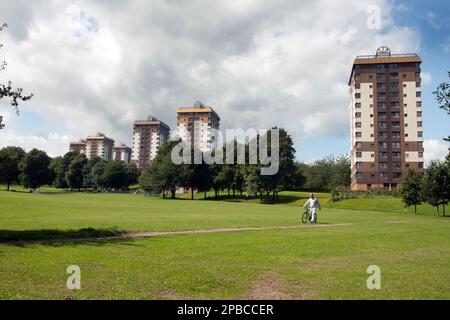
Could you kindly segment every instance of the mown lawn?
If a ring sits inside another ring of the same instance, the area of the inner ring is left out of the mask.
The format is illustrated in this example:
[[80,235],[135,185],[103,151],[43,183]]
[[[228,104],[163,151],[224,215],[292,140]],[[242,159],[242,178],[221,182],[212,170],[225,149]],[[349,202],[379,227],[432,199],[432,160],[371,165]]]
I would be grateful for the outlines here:
[[[398,199],[389,199],[378,205],[370,199],[358,199],[328,204],[326,195],[321,195],[324,208],[319,214],[319,222],[326,227],[176,235],[169,235],[157,237],[71,243],[0,245],[0,299],[63,299],[69,297],[77,299],[123,299],[232,298],[333,299],[351,298],[356,299],[429,299],[450,299],[450,218],[438,218],[431,214],[415,215],[405,211]],[[212,228],[260,226],[291,226],[299,224],[299,206],[307,194],[283,193],[283,204],[271,205],[251,201],[233,202],[167,200],[130,195],[68,193],[48,195],[0,192],[0,231],[78,230],[84,228],[121,228],[131,231],[186,230]],[[71,293],[66,287],[66,268],[70,265],[80,265],[82,289]],[[379,265],[382,273],[382,290],[366,289],[367,269],[368,265]]]

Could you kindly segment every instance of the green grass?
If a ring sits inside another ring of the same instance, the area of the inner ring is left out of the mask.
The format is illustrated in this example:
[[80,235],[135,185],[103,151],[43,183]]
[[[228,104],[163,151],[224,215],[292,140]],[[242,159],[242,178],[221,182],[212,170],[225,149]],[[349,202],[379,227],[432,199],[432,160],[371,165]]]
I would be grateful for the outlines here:
[[[351,225],[322,228],[281,229],[202,234],[168,235],[159,237],[81,242],[13,245],[0,245],[0,299],[63,299],[69,297],[77,299],[101,299],[254,298],[272,291],[279,294],[272,297],[292,299],[390,299],[450,299],[450,219],[434,217],[432,208],[424,206],[422,215],[415,215],[404,209],[399,199],[357,199],[333,203],[327,201],[328,195],[321,194],[323,210],[319,212],[319,222],[325,225],[347,223]],[[79,231],[84,228],[105,229],[115,227],[132,231],[184,230],[208,228],[276,226],[288,226],[299,225],[300,206],[307,195],[303,193],[282,193],[282,205],[259,204],[253,201],[230,202],[171,200],[130,195],[69,193],[52,195],[5,192],[0,191],[0,234],[7,232],[31,233],[45,236],[45,230],[56,230],[62,234]],[[66,287],[66,268],[70,265],[79,265],[82,273],[82,289],[71,293]],[[382,273],[382,290],[368,290],[366,286],[366,268],[371,264],[379,265]]]

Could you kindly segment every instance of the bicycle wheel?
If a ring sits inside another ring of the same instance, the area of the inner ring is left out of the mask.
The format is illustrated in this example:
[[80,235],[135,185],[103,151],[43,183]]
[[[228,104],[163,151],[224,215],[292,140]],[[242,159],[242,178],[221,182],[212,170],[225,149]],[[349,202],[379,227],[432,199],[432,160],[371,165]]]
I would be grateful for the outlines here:
[[309,220],[309,216],[308,212],[304,212],[302,216],[302,221],[305,225]]

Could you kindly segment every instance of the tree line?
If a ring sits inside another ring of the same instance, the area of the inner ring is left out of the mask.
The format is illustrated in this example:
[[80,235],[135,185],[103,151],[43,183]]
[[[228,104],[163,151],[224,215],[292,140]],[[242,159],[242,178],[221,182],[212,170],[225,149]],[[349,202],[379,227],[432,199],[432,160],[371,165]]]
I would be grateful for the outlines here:
[[427,168],[424,175],[411,169],[408,171],[401,185],[401,193],[403,201],[406,207],[414,206],[415,213],[417,213],[417,206],[423,203],[427,203],[436,208],[438,217],[440,214],[439,208],[442,206],[443,215],[445,216],[445,208],[450,200],[450,159],[448,156],[446,161],[432,161]]
[[100,190],[109,189],[121,190],[126,189],[131,185],[137,183],[140,173],[135,164],[126,164],[121,161],[107,161],[97,157],[88,160],[84,154],[73,152],[69,152],[61,157],[50,158],[43,150],[34,149],[27,153],[22,148],[13,146],[0,149],[0,182],[5,184],[8,191],[10,190],[10,185],[14,183],[18,183],[24,187],[34,190],[44,185],[52,185],[57,188],[77,190],[86,189]]
[[[217,164],[207,165],[203,160],[201,164],[187,164],[175,165],[171,159],[172,150],[181,141],[171,141],[161,146],[157,156],[149,167],[144,170],[139,180],[140,189],[153,193],[161,193],[165,197],[175,198],[176,191],[182,188],[191,192],[191,199],[194,199],[194,191],[203,192],[206,199],[209,190],[214,190],[214,198],[219,198],[220,192],[224,190],[229,198],[242,197],[245,191],[246,196],[257,197],[262,201],[277,201],[279,192],[283,190],[303,190],[328,191],[337,186],[350,186],[350,159],[346,156],[333,157],[329,156],[322,160],[318,160],[311,164],[307,164],[295,162],[295,151],[291,136],[283,129],[279,129],[279,169],[276,175],[261,175],[260,170],[263,166],[259,160],[256,164],[225,164],[225,157],[226,151],[233,143],[234,157],[234,163],[238,163],[237,151],[240,147],[245,150],[245,158],[247,163],[250,157],[249,144],[240,145],[236,140],[223,147],[222,154],[224,155],[223,164]],[[254,139],[268,139],[268,150],[270,150],[270,130],[263,137],[258,136]],[[192,155],[196,150],[191,150]]]

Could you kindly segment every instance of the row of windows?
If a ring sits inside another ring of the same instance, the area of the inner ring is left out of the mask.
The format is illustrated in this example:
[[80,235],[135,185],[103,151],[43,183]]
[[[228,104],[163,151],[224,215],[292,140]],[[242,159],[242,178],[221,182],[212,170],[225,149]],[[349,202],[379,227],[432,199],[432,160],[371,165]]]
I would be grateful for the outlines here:
[[[387,133],[385,132],[379,132],[378,135],[378,137],[387,137]],[[423,132],[422,131],[418,131],[417,133],[417,137],[420,138],[424,137],[423,136]],[[356,132],[355,135],[356,138],[360,138],[362,137],[362,133],[360,132]],[[399,135],[393,133],[390,135],[394,138],[400,138],[400,133],[397,134]],[[405,137],[407,137],[409,136],[408,133],[405,133]],[[373,137],[374,135],[372,134],[369,136]]]
[[[381,179],[385,179],[389,178],[389,174],[385,172],[380,172],[382,173],[375,174],[371,174],[371,177],[374,178],[377,176]],[[401,172],[393,172],[392,174],[392,178],[397,179],[401,178]],[[358,179],[362,179],[364,176],[364,174],[360,172],[357,172],[356,174],[356,178]]]
[[[389,75],[389,79],[392,80],[397,80],[399,79],[399,75],[398,72],[390,72]],[[378,72],[377,74],[376,72],[376,79],[379,80],[385,80],[386,78],[386,73],[382,72]],[[359,81],[361,78],[361,74],[359,73],[355,73],[355,81]],[[416,72],[415,73],[415,77],[416,79],[420,79],[421,75],[420,71]],[[404,79],[407,78],[407,74],[405,73],[404,72],[402,76]],[[373,75],[371,73],[369,76],[369,79],[373,79]]]
[[[385,99],[386,97],[386,93],[384,92],[378,92],[377,94],[377,98],[380,99]],[[391,99],[396,99],[399,97],[399,93],[397,92],[391,92],[389,96],[390,96]],[[356,100],[361,98],[361,93],[358,92],[354,94]],[[416,97],[421,97],[421,91],[417,91],[416,93]],[[407,94],[404,94],[403,97],[407,98]],[[369,98],[373,98],[373,95],[370,95]]]
[[[399,102],[397,101],[393,101],[389,104],[391,109],[398,109],[399,107]],[[381,109],[385,109],[387,107],[387,103],[382,101],[383,102],[377,102],[377,108]],[[421,101],[417,101],[416,103],[416,107],[420,108],[422,107],[422,103]],[[360,102],[356,102],[355,104],[355,108],[357,109],[361,108],[361,104]],[[405,103],[403,106],[404,106],[405,108],[409,106]],[[372,104],[368,107],[373,108],[373,104]]]
[[[379,64],[368,66],[365,67],[368,68],[373,68],[379,70],[384,70],[387,68],[393,69],[397,69],[399,66],[399,64],[395,63],[392,63],[388,64]],[[401,68],[406,69],[412,65],[410,64],[401,64]],[[355,66],[355,71],[359,71],[361,67],[362,66],[359,65]],[[414,63],[415,68],[420,68],[420,63]]]
[[[399,142],[392,142],[392,147],[395,148],[399,148],[401,147],[401,143]],[[387,147],[387,143],[385,142],[379,142],[378,145],[381,148],[385,148]],[[361,148],[363,147],[363,143],[361,142],[356,142],[355,145],[356,148]],[[418,149],[419,148],[423,148],[423,142],[417,142]],[[407,148],[409,147],[409,143],[405,143],[405,147]],[[370,146],[372,148],[374,147],[374,143],[371,143]]]

